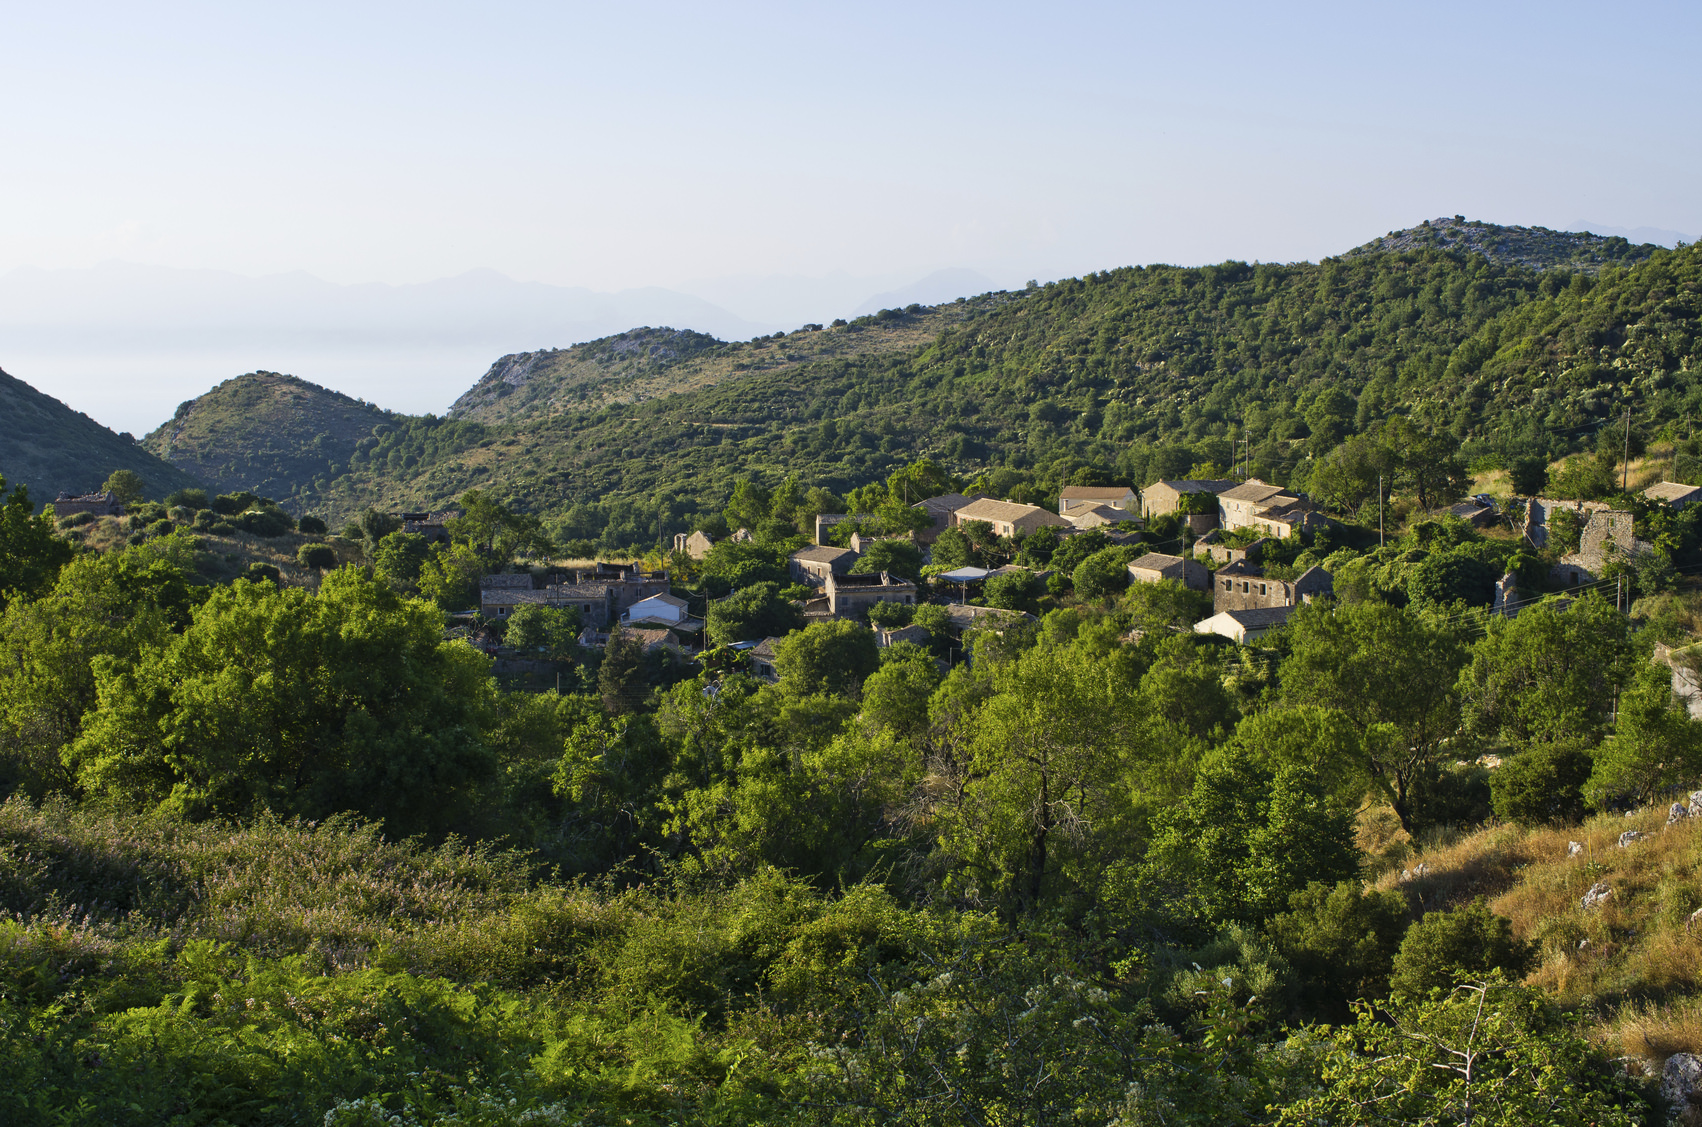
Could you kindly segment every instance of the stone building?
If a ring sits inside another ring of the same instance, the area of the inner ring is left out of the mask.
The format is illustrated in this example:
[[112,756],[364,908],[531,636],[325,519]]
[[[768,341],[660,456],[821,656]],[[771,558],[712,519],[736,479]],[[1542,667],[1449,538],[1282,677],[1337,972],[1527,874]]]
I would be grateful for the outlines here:
[[951,518],[953,527],[959,527],[970,521],[982,521],[991,525],[995,535],[1011,537],[1030,534],[1041,527],[1073,528],[1070,522],[1056,514],[1035,506],[984,498],[954,511]]
[[1205,493],[1219,495],[1236,487],[1242,483],[1232,480],[1161,480],[1142,488],[1140,498],[1140,511],[1142,516],[1147,517],[1162,515],[1178,511],[1182,497],[1190,494]]
[[1130,562],[1127,569],[1132,581],[1153,583],[1168,579],[1182,582],[1187,588],[1205,591],[1210,587],[1211,575],[1204,565],[1196,561],[1177,556],[1154,553],[1149,553]]
[[849,574],[828,573],[825,584],[829,613],[835,618],[860,618],[876,603],[887,601],[915,606],[917,591],[915,583],[893,577],[884,571],[877,573]]
[[1333,594],[1333,576],[1319,566],[1313,566],[1291,582],[1265,577],[1261,569],[1242,560],[1234,562],[1218,570],[1213,577],[1213,612],[1299,605],[1314,598]]
[[1634,517],[1631,511],[1603,509],[1590,513],[1580,537],[1580,545],[1577,551],[1565,554],[1551,572],[1554,582],[1564,586],[1574,586],[1593,582],[1600,578],[1609,563],[1617,559],[1626,561],[1653,550],[1653,544],[1636,538],[1634,532]]
[[66,492],[60,493],[52,503],[55,516],[62,517],[78,513],[91,513],[101,516],[121,516],[125,514],[125,508],[110,491],[100,491],[82,495],[73,495]]
[[714,543],[713,539],[699,529],[690,533],[677,533],[674,537],[674,551],[683,553],[695,559],[702,559],[707,555]]
[[793,553],[789,560],[789,572],[794,582],[817,586],[822,586],[830,575],[846,573],[860,557],[858,553],[847,548],[841,548],[828,545],[815,545]]
[[1067,486],[1061,489],[1059,497],[1059,514],[1067,516],[1067,509],[1074,504],[1095,504],[1126,511],[1133,515],[1139,507],[1139,500],[1135,490],[1128,486]]

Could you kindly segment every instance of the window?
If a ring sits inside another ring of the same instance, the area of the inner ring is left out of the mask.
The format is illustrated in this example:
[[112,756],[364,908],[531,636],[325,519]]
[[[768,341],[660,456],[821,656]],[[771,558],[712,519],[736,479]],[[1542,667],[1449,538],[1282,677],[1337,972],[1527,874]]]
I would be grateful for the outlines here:
[[1261,582],[1260,587],[1259,593],[1262,597],[1267,594],[1267,585]]
[[1225,580],[1223,583],[1223,587],[1226,592],[1233,591],[1233,580]]

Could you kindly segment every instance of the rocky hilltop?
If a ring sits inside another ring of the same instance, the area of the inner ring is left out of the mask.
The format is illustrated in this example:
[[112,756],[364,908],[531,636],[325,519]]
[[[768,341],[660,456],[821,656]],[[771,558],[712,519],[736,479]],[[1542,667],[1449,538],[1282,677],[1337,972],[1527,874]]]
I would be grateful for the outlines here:
[[1621,237],[1551,230],[1543,227],[1507,226],[1453,216],[1427,220],[1418,226],[1394,232],[1350,250],[1344,258],[1383,252],[1431,249],[1481,255],[1497,263],[1539,270],[1558,268],[1593,273],[1609,265],[1630,266],[1643,261],[1664,248],[1651,244],[1633,244]]

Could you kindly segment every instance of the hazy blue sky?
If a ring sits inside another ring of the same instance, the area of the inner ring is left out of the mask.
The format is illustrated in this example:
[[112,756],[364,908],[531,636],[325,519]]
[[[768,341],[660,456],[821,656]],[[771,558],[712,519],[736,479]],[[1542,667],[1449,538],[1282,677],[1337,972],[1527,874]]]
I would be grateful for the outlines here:
[[1701,6],[1674,4],[737,4],[359,4],[8,4],[0,80],[0,268],[87,266],[108,259],[259,274],[302,269],[336,282],[416,282],[486,266],[518,278],[604,290],[742,275],[880,274],[968,266],[998,277],[1055,276],[1134,262],[1315,258],[1435,214],[1564,227],[1578,220],[1702,233]]

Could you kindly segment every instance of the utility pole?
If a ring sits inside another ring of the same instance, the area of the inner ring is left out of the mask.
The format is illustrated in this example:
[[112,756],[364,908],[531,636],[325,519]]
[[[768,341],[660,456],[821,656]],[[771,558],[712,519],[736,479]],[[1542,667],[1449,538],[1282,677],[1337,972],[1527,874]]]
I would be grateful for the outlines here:
[[1629,455],[1629,432],[1630,410],[1628,406],[1625,410],[1624,429],[1624,464],[1622,474],[1622,492],[1626,491],[1628,487]]
[[1383,490],[1383,475],[1380,473],[1378,484],[1379,508],[1379,545],[1381,548],[1384,544]]

